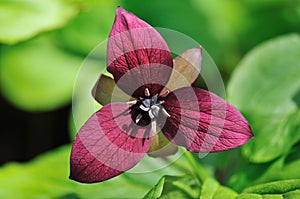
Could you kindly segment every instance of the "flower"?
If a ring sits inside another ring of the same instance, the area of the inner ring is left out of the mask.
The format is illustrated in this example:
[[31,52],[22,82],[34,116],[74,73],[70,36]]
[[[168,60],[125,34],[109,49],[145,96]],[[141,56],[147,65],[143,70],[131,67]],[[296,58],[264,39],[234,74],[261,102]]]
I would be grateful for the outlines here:
[[91,183],[105,181],[126,171],[135,166],[149,150],[152,139],[160,130],[170,142],[183,147],[192,152],[214,152],[228,150],[244,144],[253,136],[248,123],[236,108],[219,97],[203,89],[191,87],[191,83],[195,81],[200,72],[202,47],[189,49],[175,59],[173,64],[172,55],[166,43],[158,32],[148,24],[130,13],[119,7],[109,37],[107,49],[107,70],[113,74],[114,80],[118,87],[134,100],[126,102],[115,102],[107,104],[91,116],[79,131],[73,144],[71,155],[70,170],[70,178],[80,182]]

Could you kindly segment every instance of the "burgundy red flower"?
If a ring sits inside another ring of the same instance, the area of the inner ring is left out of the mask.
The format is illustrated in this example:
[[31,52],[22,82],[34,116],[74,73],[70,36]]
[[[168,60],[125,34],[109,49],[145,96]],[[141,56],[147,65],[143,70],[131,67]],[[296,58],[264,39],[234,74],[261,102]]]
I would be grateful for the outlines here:
[[[216,95],[205,90],[191,87],[191,83],[193,83],[199,74],[201,66],[202,51],[201,47],[189,49],[173,60],[171,53],[166,43],[158,32],[148,24],[122,8],[118,8],[114,24],[110,33],[107,48],[107,70],[112,73],[117,86],[128,95],[128,102],[115,102],[107,104],[91,116],[79,131],[72,147],[70,167],[71,171],[70,178],[80,182],[90,183],[104,181],[120,174],[136,165],[149,150],[153,138],[160,130],[170,142],[183,147],[192,152],[214,152],[228,150],[242,145],[248,141],[253,135],[247,122],[237,109]],[[109,77],[104,77],[112,84]]]

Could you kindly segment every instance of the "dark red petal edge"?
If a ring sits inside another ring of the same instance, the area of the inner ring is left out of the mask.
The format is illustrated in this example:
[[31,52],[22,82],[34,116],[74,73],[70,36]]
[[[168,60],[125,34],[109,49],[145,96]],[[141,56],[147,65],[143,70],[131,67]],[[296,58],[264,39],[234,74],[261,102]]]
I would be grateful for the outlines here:
[[245,144],[253,135],[250,126],[246,120],[236,108],[221,98],[212,93],[202,89],[189,87],[185,87],[177,90],[169,94],[165,99],[164,107],[171,116],[172,117],[167,118],[166,122],[162,130],[168,139],[177,144],[186,147],[189,151],[196,152],[214,152],[228,150]]

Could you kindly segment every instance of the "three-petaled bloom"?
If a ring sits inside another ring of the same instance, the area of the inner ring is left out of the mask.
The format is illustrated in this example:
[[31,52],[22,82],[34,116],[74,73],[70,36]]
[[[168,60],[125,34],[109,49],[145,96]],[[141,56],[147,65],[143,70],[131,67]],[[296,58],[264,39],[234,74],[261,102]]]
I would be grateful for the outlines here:
[[167,45],[158,32],[148,24],[122,8],[118,8],[114,24],[109,36],[107,54],[107,70],[112,73],[117,86],[134,99],[128,102],[113,102],[102,107],[99,111],[92,115],[79,131],[74,142],[71,154],[71,171],[70,178],[77,181],[89,183],[107,180],[135,166],[149,150],[152,138],[160,130],[170,142],[183,147],[192,152],[216,152],[235,148],[247,142],[253,135],[247,122],[237,109],[219,97],[205,90],[191,87],[191,83],[196,79],[199,74],[201,65],[201,47],[190,49],[173,60]]

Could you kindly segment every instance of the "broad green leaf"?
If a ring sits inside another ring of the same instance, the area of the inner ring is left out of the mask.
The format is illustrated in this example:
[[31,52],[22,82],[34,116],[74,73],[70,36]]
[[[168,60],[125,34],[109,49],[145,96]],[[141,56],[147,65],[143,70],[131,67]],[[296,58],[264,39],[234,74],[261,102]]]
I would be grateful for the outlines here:
[[284,193],[284,198],[291,199],[299,199],[300,197],[300,190],[296,190],[294,191],[289,192],[285,194]]
[[243,149],[244,154],[250,161],[259,163],[270,161],[288,152],[291,148],[300,138],[300,109],[298,96],[300,91],[300,64],[299,60],[300,54],[300,38],[298,34],[292,34],[273,39],[258,46],[243,59],[234,73],[228,87],[228,93],[230,101],[243,113],[249,121],[255,136]]
[[63,26],[72,18],[77,14],[78,10],[78,6],[73,3],[75,2],[64,0],[0,0],[0,43],[13,44],[20,41],[25,40],[34,36],[41,32],[55,29]]
[[92,92],[93,87],[97,81],[98,78],[104,69],[105,65],[102,60],[94,60],[90,57],[87,57],[82,63],[80,69],[78,71],[74,85],[72,101],[72,115],[73,117],[70,124],[72,131],[70,131],[72,140],[75,137],[76,133],[92,114],[97,111],[102,107],[93,97]]
[[220,184],[214,179],[212,178],[208,178],[204,181],[201,192],[201,197],[205,199],[212,198],[214,194],[218,188]]
[[[92,184],[83,184],[68,179],[69,173],[69,159],[71,147],[67,145],[42,155],[27,163],[9,163],[0,168],[0,198],[11,198],[15,199],[40,198],[50,199],[55,198],[78,198],[82,199],[111,198],[120,198],[125,197],[136,198],[140,198],[146,194],[149,189],[154,186],[157,181],[163,176],[167,174],[174,175],[183,175],[189,173],[191,169],[187,164],[186,156],[182,156],[174,163],[165,168],[153,170],[156,164],[161,164],[162,160],[157,159],[153,159],[140,162],[137,166],[140,165],[139,173],[136,168],[130,170],[119,176],[104,182]],[[179,179],[170,177],[166,182],[171,183],[175,182],[174,186],[182,188],[185,192],[189,192],[193,187],[196,181],[186,178]],[[171,159],[165,159],[162,161],[168,161]],[[192,192],[189,194],[195,194]]]
[[9,163],[0,169],[0,198],[15,198],[13,199],[42,198],[48,199],[57,198],[85,198],[89,199],[98,198],[116,198],[124,196],[130,196],[133,198],[139,198],[146,193],[146,192],[150,187],[141,182],[137,183],[129,179],[124,176],[120,176],[102,183],[90,184],[82,184],[68,179],[69,171],[69,162],[70,146],[65,146],[37,158],[30,162],[24,164],[16,163]]
[[237,195],[238,194],[234,191],[226,187],[220,185],[219,182],[212,178],[207,178],[204,182],[202,187],[201,190],[200,198],[203,199],[220,199],[224,198],[229,199],[235,199],[235,198]]
[[292,199],[296,199],[300,198],[300,181],[298,178],[297,180],[293,180],[279,181],[263,184],[250,187],[246,189],[239,195],[238,195],[236,199],[281,199],[285,198]]
[[267,181],[258,182],[257,180],[263,177],[263,176],[267,176],[274,172],[278,172],[282,168],[283,164],[283,158],[280,159],[280,160],[270,163],[259,164],[255,164],[248,162],[247,161],[242,163],[238,164],[238,168],[236,172],[231,175],[227,183],[226,184],[230,187],[237,191],[240,191],[249,186],[250,186],[263,183],[270,182],[270,180],[264,179]]
[[219,187],[214,194],[212,199],[224,199],[222,198],[231,199],[236,199],[237,193],[231,189],[227,187],[223,186],[219,186]]
[[68,25],[59,31],[57,38],[60,42],[60,44],[72,51],[84,55],[90,54],[90,51],[103,41],[107,39],[115,17],[116,9],[118,5],[116,1],[106,1],[102,0],[98,1],[91,0],[93,1],[83,1],[83,8],[81,12],[77,15],[75,19],[71,21]]
[[282,194],[297,190],[299,190],[300,188],[300,179],[297,179],[293,180],[289,180],[272,182],[264,184],[254,186],[246,188],[243,192],[245,193],[264,194]]
[[165,182],[165,177],[162,177],[158,182],[144,197],[144,199],[155,199],[160,197],[162,193],[164,184]]
[[283,157],[275,161],[263,164],[256,164],[246,163],[239,166],[240,170],[234,173],[230,178],[227,185],[238,191],[240,191],[250,186],[282,180],[300,179],[300,175],[299,171],[300,165],[299,150],[299,146],[295,146],[297,147],[293,147],[292,153],[290,153],[287,157]]
[[1,90],[4,96],[12,103],[20,108],[31,111],[45,111],[54,109],[70,102],[74,83],[77,72],[81,64],[82,58],[71,55],[56,47],[53,40],[48,36],[43,36],[27,42],[13,46],[6,46],[1,49],[1,59],[0,74]]
[[295,190],[284,194],[267,194],[263,195],[257,194],[247,193],[243,193],[237,196],[236,199],[299,199],[300,197],[300,192],[299,190]]
[[191,176],[185,175],[187,176],[165,176],[159,180],[159,181],[144,197],[144,199],[168,198],[186,198],[190,199],[190,198],[213,199],[224,199],[222,198],[231,199],[236,199],[237,193],[230,189],[226,187],[220,185],[215,179],[211,178],[207,178],[202,186],[200,182],[195,178]]
[[[291,161],[287,162],[287,159],[285,158],[281,158],[276,162],[261,176],[258,179],[253,182],[255,184],[259,184],[274,181],[281,180],[296,179],[300,179],[300,174],[299,170],[300,166],[300,159],[298,159]],[[296,152],[299,154],[299,151]]]
[[200,183],[195,177],[186,175],[187,176],[165,176],[159,180],[159,181],[144,197],[144,199],[169,198],[180,198],[184,199],[185,198],[189,199],[190,198],[198,198],[200,193],[201,188]]

